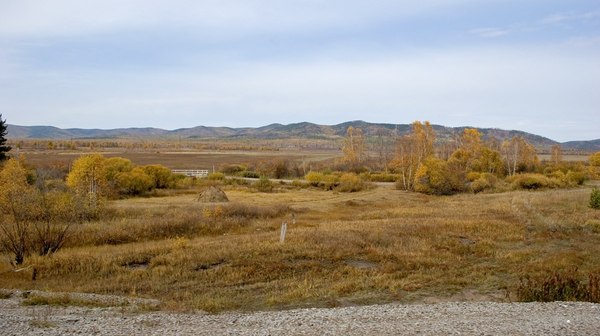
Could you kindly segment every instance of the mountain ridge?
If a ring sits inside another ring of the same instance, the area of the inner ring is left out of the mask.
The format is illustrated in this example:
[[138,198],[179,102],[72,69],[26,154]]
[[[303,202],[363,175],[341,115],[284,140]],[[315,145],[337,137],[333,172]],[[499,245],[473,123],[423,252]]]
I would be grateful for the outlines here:
[[[241,128],[200,126],[170,130],[150,127],[135,128],[97,129],[69,128],[65,129],[52,126],[24,126],[8,124],[8,130],[7,139],[66,139],[161,138],[219,139],[278,139],[301,138],[326,139],[343,137],[350,126],[360,128],[368,136],[402,135],[408,133],[411,128],[409,124],[372,123],[359,120],[332,125],[322,125],[309,122],[292,123],[287,125],[276,123],[259,127],[245,127]],[[460,133],[466,128],[475,128],[481,132],[484,138],[495,137],[502,140],[516,136],[521,136],[538,148],[546,148],[559,143],[565,150],[577,150],[596,151],[600,150],[600,139],[585,141],[570,141],[561,143],[539,135],[517,130],[506,130],[495,128],[482,128],[465,126],[457,127],[450,127],[439,125],[432,125],[439,139],[448,139]]]

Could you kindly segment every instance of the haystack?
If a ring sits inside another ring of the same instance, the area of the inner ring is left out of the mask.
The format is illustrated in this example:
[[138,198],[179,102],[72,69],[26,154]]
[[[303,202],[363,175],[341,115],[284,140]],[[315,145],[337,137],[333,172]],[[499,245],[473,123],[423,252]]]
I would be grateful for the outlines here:
[[228,202],[228,198],[223,190],[216,186],[209,186],[200,193],[197,200],[199,202],[207,203]]

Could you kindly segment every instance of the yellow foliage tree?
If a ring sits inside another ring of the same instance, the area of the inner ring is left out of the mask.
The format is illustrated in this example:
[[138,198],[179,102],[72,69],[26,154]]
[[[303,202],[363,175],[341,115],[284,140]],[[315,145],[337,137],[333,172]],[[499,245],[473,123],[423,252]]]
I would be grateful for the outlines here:
[[434,154],[434,149],[435,133],[430,123],[427,121],[423,124],[416,120],[412,125],[412,132],[398,139],[396,143],[396,152],[394,158],[390,164],[391,168],[401,175],[401,181],[398,181],[399,186],[405,190],[413,190],[416,173],[423,161]]
[[346,163],[353,169],[360,167],[365,158],[365,138],[363,132],[360,128],[355,128],[350,125],[347,130],[342,150],[344,155],[344,162]]
[[84,155],[73,162],[71,170],[68,175],[66,182],[69,187],[77,193],[83,195],[92,195],[95,197],[98,195],[102,196],[108,194],[108,182],[106,178],[105,166],[106,160],[101,154],[91,154],[89,155]]
[[47,255],[55,252],[61,248],[66,241],[71,224],[80,219],[80,207],[74,195],[65,192],[55,191],[45,193],[28,183],[28,172],[23,161],[18,159],[10,159],[0,173],[0,243],[4,250],[14,253],[14,263],[18,265],[23,263],[25,256],[34,250],[40,255]]
[[[172,182],[172,174],[170,169],[164,166],[156,164],[157,165],[151,165],[143,166],[142,168],[147,175],[152,178],[152,183],[154,188],[158,188],[160,189],[169,187]],[[280,176],[276,178],[281,178]]]
[[534,147],[530,144],[521,136],[515,136],[509,140],[505,140],[502,145],[502,153],[508,174],[512,176],[518,172],[529,171],[533,171],[539,163],[539,161]]
[[9,251],[14,254],[14,262],[18,265],[22,263],[29,249],[29,244],[31,229],[30,224],[32,219],[38,211],[35,202],[35,188],[27,183],[27,171],[22,160],[11,158],[6,163],[0,174],[0,230],[2,234],[0,241],[4,250]]
[[590,165],[596,167],[600,167],[600,151],[593,154],[589,157],[589,161]]
[[465,179],[463,170],[458,166],[441,159],[430,157],[423,161],[415,175],[414,191],[430,194],[448,195],[463,191],[466,188],[464,183]]
[[450,161],[460,166],[466,173],[471,172],[483,172],[487,173],[500,174],[503,168],[503,164],[500,153],[492,149],[481,141],[481,133],[476,129],[471,129],[469,128],[464,130],[462,135],[459,140],[460,146],[451,156]]
[[141,167],[137,167],[128,172],[118,173],[116,177],[117,185],[121,193],[132,195],[138,195],[143,193],[152,189],[154,183],[152,178]]
[[551,160],[554,165],[559,165],[562,161],[562,149],[560,145],[561,144],[556,144],[551,147]]

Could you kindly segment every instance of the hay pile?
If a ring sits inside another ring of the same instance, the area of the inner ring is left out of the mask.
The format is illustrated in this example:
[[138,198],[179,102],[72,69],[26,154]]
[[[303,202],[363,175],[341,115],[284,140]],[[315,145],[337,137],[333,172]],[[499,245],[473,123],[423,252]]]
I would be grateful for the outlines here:
[[210,203],[227,202],[229,201],[227,196],[223,190],[216,186],[209,186],[201,192],[198,196],[197,201],[204,203]]

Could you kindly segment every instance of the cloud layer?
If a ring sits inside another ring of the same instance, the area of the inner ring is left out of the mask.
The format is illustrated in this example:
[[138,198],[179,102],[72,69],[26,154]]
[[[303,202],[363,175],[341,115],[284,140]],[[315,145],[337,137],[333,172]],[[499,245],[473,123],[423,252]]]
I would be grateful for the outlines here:
[[600,98],[596,92],[600,84],[600,13],[591,1],[575,1],[568,8],[562,1],[428,1],[425,5],[417,2],[382,1],[372,5],[357,1],[259,1],[62,1],[45,2],[23,1],[0,4],[0,109],[11,124],[48,124],[63,127],[102,127],[156,126],[169,129],[202,125],[248,126],[305,121],[331,124],[354,119],[405,124],[418,119],[453,126],[467,125],[527,130],[559,140],[600,138],[598,131]]

